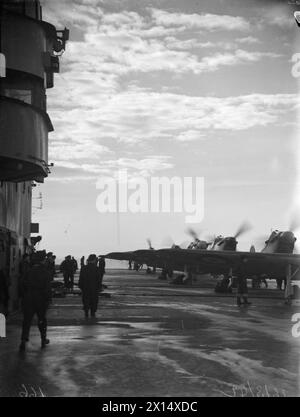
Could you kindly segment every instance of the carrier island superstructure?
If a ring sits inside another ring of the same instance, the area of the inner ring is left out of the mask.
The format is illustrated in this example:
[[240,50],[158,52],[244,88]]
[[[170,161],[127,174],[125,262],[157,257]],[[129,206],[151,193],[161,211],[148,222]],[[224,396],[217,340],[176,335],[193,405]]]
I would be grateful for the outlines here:
[[30,252],[35,242],[36,235],[31,234],[38,232],[38,224],[32,224],[31,218],[32,202],[32,188],[38,183],[43,183],[49,173],[48,152],[48,133],[54,130],[47,112],[46,101],[46,89],[54,87],[54,73],[59,72],[59,57],[63,53],[69,34],[68,29],[58,30],[51,24],[42,20],[42,8],[39,0],[0,0],[0,127],[0,268],[5,274],[9,287],[9,311],[18,309],[18,280],[20,259],[25,252]]

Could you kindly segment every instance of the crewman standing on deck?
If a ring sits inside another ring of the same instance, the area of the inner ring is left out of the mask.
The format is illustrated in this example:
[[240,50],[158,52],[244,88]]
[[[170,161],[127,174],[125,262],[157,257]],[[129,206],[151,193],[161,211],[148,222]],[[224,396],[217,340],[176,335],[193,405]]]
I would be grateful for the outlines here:
[[103,279],[103,275],[105,274],[105,265],[106,267],[105,259],[103,257],[99,256],[98,259],[98,266],[100,270],[101,274],[101,279]]
[[32,319],[36,313],[38,320],[38,326],[41,337],[41,348],[45,348],[49,341],[47,338],[47,324],[46,313],[51,301],[51,282],[52,278],[51,274],[47,269],[45,264],[46,260],[46,255],[45,251],[38,251],[32,255],[32,266],[26,273],[23,278],[22,286],[23,290],[23,297],[22,301],[23,313],[23,322],[20,348],[20,351],[24,351],[26,347],[26,344],[29,340],[29,335]]
[[82,292],[82,299],[84,312],[87,319],[90,313],[92,318],[95,318],[96,313],[98,306],[98,300],[99,292],[102,287],[102,282],[103,274],[101,270],[97,265],[98,260],[96,254],[90,254],[87,260],[87,264],[81,268],[80,274],[79,281],[78,285]]
[[73,256],[72,259],[71,258],[73,265],[73,267],[74,275],[78,269],[78,264],[75,258]]
[[252,303],[248,301],[248,294],[247,279],[246,268],[245,268],[247,260],[246,259],[242,259],[236,270],[234,276],[235,274],[237,289],[237,306],[241,306],[242,304],[246,305],[250,305]]
[[248,305],[252,304],[248,300],[248,295],[247,280],[244,274],[237,276],[237,305],[240,306],[243,304]]
[[71,290],[73,289],[74,283],[74,264],[72,260],[71,255],[67,255],[69,256],[66,256],[64,261],[61,263],[60,268],[61,272],[63,273],[65,288]]
[[55,273],[55,258],[53,254],[53,252],[48,252],[46,256],[46,262],[45,264],[47,269],[50,273],[52,277],[52,281],[54,279]]

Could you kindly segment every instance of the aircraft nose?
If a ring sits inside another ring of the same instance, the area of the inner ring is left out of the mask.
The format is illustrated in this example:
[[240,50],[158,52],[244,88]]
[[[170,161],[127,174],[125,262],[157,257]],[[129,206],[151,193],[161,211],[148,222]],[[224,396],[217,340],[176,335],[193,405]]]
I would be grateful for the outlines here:
[[289,231],[287,231],[283,233],[283,237],[286,239],[288,239],[292,241],[295,241],[296,239],[296,238],[293,232]]
[[294,246],[297,239],[294,234],[294,233],[290,231],[287,231],[282,234],[282,236],[280,246],[285,247],[289,247],[291,251],[292,250],[294,249]]

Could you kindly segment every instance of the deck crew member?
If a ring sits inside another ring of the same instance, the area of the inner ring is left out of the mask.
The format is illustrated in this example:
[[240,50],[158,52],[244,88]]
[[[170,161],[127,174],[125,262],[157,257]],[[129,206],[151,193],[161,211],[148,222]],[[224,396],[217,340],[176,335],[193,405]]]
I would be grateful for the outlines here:
[[237,305],[240,306],[243,304],[248,305],[249,305],[252,303],[248,301],[248,295],[247,280],[244,274],[242,274],[237,277]]
[[87,265],[83,266],[80,272],[79,282],[78,285],[82,292],[82,296],[83,308],[85,313],[85,317],[88,318],[90,313],[94,319],[98,306],[98,300],[99,292],[102,287],[102,282],[103,274],[101,270],[97,265],[98,260],[96,255],[93,254],[88,257],[87,261]]
[[47,324],[46,313],[51,301],[51,274],[47,269],[45,263],[46,259],[46,255],[45,251],[39,251],[32,255],[32,266],[26,273],[22,281],[23,295],[22,303],[23,311],[23,322],[21,340],[20,351],[25,351],[26,344],[29,340],[29,335],[32,319],[36,313],[38,320],[38,326],[41,337],[41,347],[44,348],[49,343],[49,339],[47,339]]
[[60,269],[63,274],[64,280],[65,288],[72,290],[74,285],[74,264],[72,260],[71,255],[69,255],[65,257],[65,259],[60,266]]

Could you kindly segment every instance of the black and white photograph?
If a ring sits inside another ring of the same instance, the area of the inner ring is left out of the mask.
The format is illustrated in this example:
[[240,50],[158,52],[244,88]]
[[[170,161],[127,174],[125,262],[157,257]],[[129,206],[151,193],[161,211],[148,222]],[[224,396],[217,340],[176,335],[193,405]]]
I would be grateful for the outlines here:
[[98,399],[97,410],[103,414],[176,413],[185,412],[199,414],[203,397],[227,398],[300,397],[300,0],[0,0],[0,398],[80,397]]

